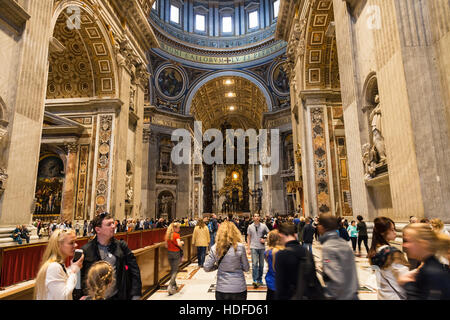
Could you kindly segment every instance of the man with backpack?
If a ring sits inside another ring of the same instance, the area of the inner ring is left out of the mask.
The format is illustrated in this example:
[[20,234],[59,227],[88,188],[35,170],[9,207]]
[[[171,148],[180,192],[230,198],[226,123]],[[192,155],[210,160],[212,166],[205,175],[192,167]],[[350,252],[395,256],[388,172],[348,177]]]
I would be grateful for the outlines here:
[[208,229],[210,234],[210,238],[211,242],[210,241],[210,246],[213,246],[215,243],[215,238],[218,228],[218,224],[217,219],[215,214],[212,214],[210,220],[209,218]]
[[277,253],[275,261],[275,285],[276,289],[275,296],[275,300],[321,300],[324,298],[322,286],[317,278],[314,261],[311,253],[305,248],[300,245],[295,235],[296,231],[295,225],[291,223],[281,223],[278,228],[281,243],[285,245],[285,250],[282,250]]

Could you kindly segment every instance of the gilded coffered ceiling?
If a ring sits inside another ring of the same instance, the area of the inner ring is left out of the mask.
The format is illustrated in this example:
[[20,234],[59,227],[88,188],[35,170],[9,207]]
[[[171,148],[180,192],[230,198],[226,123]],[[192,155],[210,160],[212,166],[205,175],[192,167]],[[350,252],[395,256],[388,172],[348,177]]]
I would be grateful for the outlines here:
[[241,128],[245,130],[251,128],[260,128],[263,113],[268,111],[266,100],[260,89],[248,80],[240,77],[220,77],[208,82],[198,90],[192,102],[191,113],[197,121],[202,121],[203,129],[215,128],[219,129],[222,123],[227,122],[235,129]]
[[112,58],[108,48],[107,41],[103,35],[96,20],[90,16],[87,12],[81,11],[80,24],[80,28],[70,27],[67,22],[68,18],[64,12],[59,16],[54,30],[49,57],[49,72],[47,94],[48,99],[110,96],[115,94],[115,84]]

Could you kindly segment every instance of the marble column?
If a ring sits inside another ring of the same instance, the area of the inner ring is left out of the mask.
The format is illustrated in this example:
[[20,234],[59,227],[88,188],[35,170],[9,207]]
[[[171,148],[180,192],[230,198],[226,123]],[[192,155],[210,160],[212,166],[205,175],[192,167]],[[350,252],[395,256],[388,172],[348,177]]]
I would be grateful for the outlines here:
[[52,33],[51,23],[53,0],[45,0],[39,1],[27,0],[20,3],[30,18],[27,22],[24,31],[18,36],[13,36],[2,28],[0,34],[2,69],[3,75],[0,79],[0,94],[4,99],[10,113],[9,126],[9,142],[2,154],[5,160],[8,177],[8,183],[3,195],[0,199],[0,225],[4,226],[30,223],[36,183],[44,109],[44,103],[48,72],[47,58],[48,60],[49,40]]
[[339,93],[324,91],[320,92],[314,91],[302,91],[301,95],[304,108],[302,109],[304,125],[302,134],[303,138],[302,153],[302,170],[304,194],[309,198],[305,200],[305,216],[309,215],[313,216],[328,212],[336,214],[334,184],[332,179],[339,179],[333,176],[332,163],[330,144],[330,135],[328,123],[328,115],[327,108],[340,99]]
[[68,151],[67,156],[67,163],[65,171],[65,178],[63,194],[61,218],[64,220],[71,221],[74,219],[75,196],[76,180],[76,168],[77,164],[78,144],[73,143],[71,144],[67,144],[66,147]]

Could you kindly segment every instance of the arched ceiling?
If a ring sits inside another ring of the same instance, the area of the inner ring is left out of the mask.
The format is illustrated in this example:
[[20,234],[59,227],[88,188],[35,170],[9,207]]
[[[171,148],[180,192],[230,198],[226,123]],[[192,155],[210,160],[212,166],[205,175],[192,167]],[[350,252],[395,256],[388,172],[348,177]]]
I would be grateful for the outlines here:
[[[245,130],[252,128],[260,128],[263,113],[268,111],[267,103],[263,94],[258,87],[248,80],[241,77],[220,77],[208,82],[197,91],[192,102],[191,113],[197,121],[202,121],[202,125],[204,130],[211,128],[220,129],[222,123],[227,122],[235,129],[241,128]],[[230,98],[230,93],[234,94]]]
[[302,78],[301,90],[306,89],[340,89],[340,84],[338,60],[334,23],[333,0],[307,0],[302,2],[294,0],[283,0],[281,6],[280,11],[280,15],[276,33],[278,39],[283,39],[288,41],[287,55],[291,68],[299,64],[303,74]]
[[67,23],[68,18],[65,12],[61,13],[56,22],[53,34],[51,49],[49,56],[49,74],[47,88],[47,99],[113,96],[115,93],[115,78],[113,68],[113,62],[108,47],[107,41],[103,35],[97,22],[85,11],[81,9],[80,29],[73,28],[69,28]]
[[334,32],[334,19],[333,4],[331,0],[312,1],[306,35],[305,67],[305,88],[319,87],[324,88],[340,88],[338,62],[335,33]]

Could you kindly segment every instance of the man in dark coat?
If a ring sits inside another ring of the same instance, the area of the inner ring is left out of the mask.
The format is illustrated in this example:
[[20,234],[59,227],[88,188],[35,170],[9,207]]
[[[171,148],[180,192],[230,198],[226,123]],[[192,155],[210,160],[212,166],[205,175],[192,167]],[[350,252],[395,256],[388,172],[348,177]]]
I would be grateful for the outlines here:
[[312,254],[312,245],[314,237],[315,232],[315,228],[313,227],[311,222],[312,222],[310,217],[307,217],[305,220],[305,225],[303,231],[302,238],[304,247],[308,249]]
[[[295,235],[296,229],[294,224],[286,223],[281,223],[278,228],[281,241],[284,245],[285,249],[277,252],[275,260],[275,285],[276,289],[275,296],[276,300],[305,299],[319,299],[322,297],[316,294],[322,289],[315,273],[315,265],[312,255],[303,247],[299,243]],[[300,298],[298,287],[299,283],[300,268],[304,268],[305,271],[302,279],[305,288]],[[310,272],[306,271],[308,268]]]
[[107,213],[102,213],[94,218],[92,222],[94,231],[96,235],[94,239],[90,241],[82,247],[84,254],[84,259],[83,266],[81,270],[81,288],[86,295],[86,278],[89,268],[96,262],[102,260],[109,262],[114,268],[115,273],[116,285],[111,291],[106,294],[107,299],[114,300],[139,300],[142,294],[142,286],[139,268],[134,255],[125,242],[114,239],[114,233],[115,225],[112,216]]

